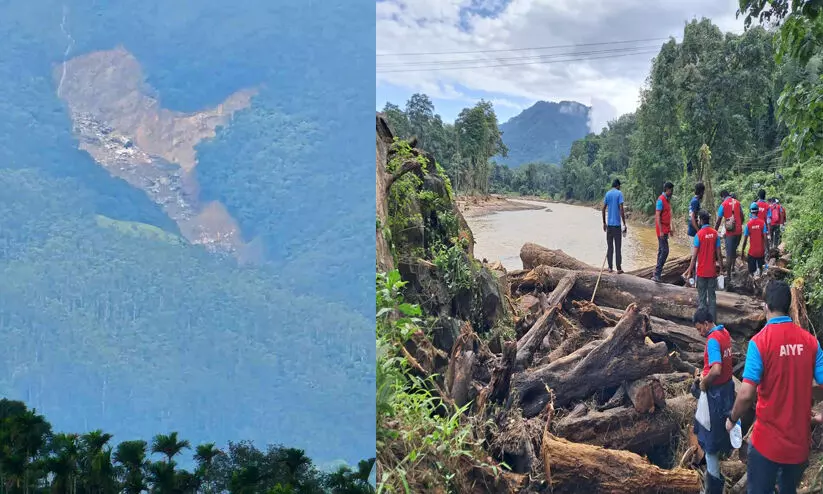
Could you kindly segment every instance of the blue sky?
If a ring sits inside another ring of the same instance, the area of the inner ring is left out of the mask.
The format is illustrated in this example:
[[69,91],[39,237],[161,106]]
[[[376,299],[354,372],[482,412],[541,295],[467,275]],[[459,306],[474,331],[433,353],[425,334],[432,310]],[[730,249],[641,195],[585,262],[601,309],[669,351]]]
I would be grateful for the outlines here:
[[735,19],[737,0],[659,0],[652,2],[645,0],[379,0],[377,4],[377,45],[376,106],[379,111],[387,101],[403,106],[412,93],[423,92],[432,98],[437,112],[447,121],[453,121],[460,110],[483,98],[494,102],[499,121],[503,122],[539,100],[553,101],[572,100],[592,107],[592,128],[597,131],[609,120],[637,108],[640,90],[648,74],[653,56],[667,37],[680,38],[684,24],[693,18],[708,17],[726,31],[742,32],[742,21]]

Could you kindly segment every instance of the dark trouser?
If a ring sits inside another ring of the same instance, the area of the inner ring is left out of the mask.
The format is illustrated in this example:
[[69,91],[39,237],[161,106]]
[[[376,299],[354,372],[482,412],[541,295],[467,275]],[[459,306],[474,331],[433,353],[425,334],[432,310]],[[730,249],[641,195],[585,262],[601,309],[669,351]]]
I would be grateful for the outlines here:
[[622,269],[622,254],[621,250],[622,240],[622,232],[620,226],[607,226],[607,257],[609,269],[611,270],[613,266],[613,255],[615,259],[617,271]]
[[781,240],[781,225],[773,225],[769,228],[771,228],[771,247],[775,249],[778,248]]
[[765,264],[765,256],[757,257],[752,257],[750,254],[747,258],[748,270],[750,274],[754,274],[758,269],[762,269]]
[[698,308],[708,308],[712,316],[714,321],[716,321],[716,297],[717,279],[714,277],[710,278],[696,277],[696,286],[698,294]]
[[773,494],[775,485],[778,484],[780,494],[796,494],[798,485],[807,465],[806,463],[796,465],[780,464],[767,459],[756,450],[753,446],[749,444],[747,464],[747,474],[748,494]]
[[726,260],[726,265],[727,277],[726,286],[728,287],[731,281],[732,273],[737,256],[737,251],[741,238],[739,235],[735,236],[731,236],[727,234],[725,238]]
[[655,278],[659,278],[661,275],[663,267],[669,255],[668,233],[658,237],[658,252],[656,268],[654,274]]

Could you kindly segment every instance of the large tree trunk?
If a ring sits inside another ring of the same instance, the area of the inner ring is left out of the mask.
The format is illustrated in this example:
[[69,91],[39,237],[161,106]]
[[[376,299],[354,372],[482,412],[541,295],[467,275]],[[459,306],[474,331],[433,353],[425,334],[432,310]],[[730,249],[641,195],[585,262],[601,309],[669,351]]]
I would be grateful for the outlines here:
[[560,282],[552,292],[547,301],[547,307],[541,317],[536,321],[532,327],[517,343],[517,347],[516,368],[519,370],[524,369],[530,365],[534,353],[539,349],[543,339],[547,336],[557,314],[560,310],[562,303],[574,284],[576,275],[572,274]]
[[[651,314],[660,318],[684,322],[690,322],[697,305],[697,295],[696,290],[666,284],[662,284],[636,277],[603,273],[599,285],[594,302],[601,306],[621,308],[635,302],[651,309]],[[717,317],[730,331],[749,336],[760,330],[766,321],[762,304],[753,298],[732,293],[718,291],[716,295],[717,309]],[[570,293],[578,298],[590,299],[597,281],[598,272],[578,271],[575,285]],[[544,281],[550,290],[572,271],[552,267],[544,277]]]
[[574,367],[567,369],[557,369],[557,362],[519,374],[514,377],[512,385],[517,394],[525,417],[532,417],[540,413],[549,401],[548,385],[554,395],[556,405],[562,407],[575,400],[585,398],[599,390],[617,386],[626,381],[632,381],[651,374],[670,371],[667,355],[667,349],[664,343],[646,344],[644,340],[649,323],[647,316],[639,311],[636,305],[632,304],[626,310],[624,317],[602,342],[589,351]]
[[795,323],[808,331],[810,329],[809,324],[809,319],[805,302],[804,285],[804,280],[801,278],[797,278],[791,286],[791,292],[792,298],[789,315]]
[[388,159],[388,151],[393,139],[393,135],[383,114],[377,114],[376,121],[376,210],[377,222],[376,235],[376,256],[377,270],[381,272],[388,272],[394,268],[394,262],[389,243],[383,230],[388,226],[388,174],[386,170]]
[[[678,324],[662,318],[651,316],[650,319],[651,325],[650,338],[654,341],[663,341],[681,351],[694,352],[703,352],[705,345],[705,338],[701,337],[699,332],[693,326]],[[600,311],[617,320],[622,316],[624,311],[607,307],[600,307]]]
[[565,418],[556,424],[556,434],[571,441],[601,446],[612,449],[622,449],[640,453],[646,452],[657,446],[670,443],[673,437],[677,437],[684,423],[690,420],[696,408],[696,400],[689,394],[665,400],[665,407],[650,414],[639,412],[632,406],[614,408],[603,411],[591,411],[582,417],[574,418]]
[[635,453],[606,449],[592,445],[573,443],[544,432],[541,451],[547,478],[551,481],[553,494],[580,493],[643,494],[693,494],[699,492],[701,484],[697,471],[689,469],[679,468],[672,470],[665,470],[651,464],[645,459]]
[[[683,286],[685,283],[681,275],[688,269],[691,260],[691,256],[683,256],[667,260],[663,267],[661,274],[661,280],[665,283]],[[656,266],[650,266],[630,271],[626,274],[628,274],[648,279],[652,279]]]
[[527,243],[522,246],[520,256],[524,269],[530,270],[540,265],[555,267],[572,270],[588,270],[599,271],[599,268],[585,263],[567,254],[561,250],[554,250],[532,243]]
[[[521,249],[520,256],[524,270],[530,270],[540,265],[565,269],[581,271],[600,271],[599,267],[590,265],[577,259],[561,250],[550,249],[533,243],[525,243]],[[661,277],[666,284],[684,285],[682,274],[688,269],[690,262],[690,256],[669,259],[664,265]],[[649,279],[653,276],[655,265],[627,272],[627,274]]]

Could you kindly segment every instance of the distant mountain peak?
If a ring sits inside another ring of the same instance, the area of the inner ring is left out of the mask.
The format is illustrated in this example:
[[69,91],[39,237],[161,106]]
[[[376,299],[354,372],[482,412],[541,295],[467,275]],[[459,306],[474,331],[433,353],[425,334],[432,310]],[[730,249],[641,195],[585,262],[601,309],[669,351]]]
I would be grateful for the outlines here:
[[574,141],[584,137],[589,133],[589,122],[591,107],[575,101],[548,102],[540,100],[500,126],[503,136],[503,140],[509,150],[508,158],[494,157],[498,163],[514,167],[533,162],[559,164],[569,152]]

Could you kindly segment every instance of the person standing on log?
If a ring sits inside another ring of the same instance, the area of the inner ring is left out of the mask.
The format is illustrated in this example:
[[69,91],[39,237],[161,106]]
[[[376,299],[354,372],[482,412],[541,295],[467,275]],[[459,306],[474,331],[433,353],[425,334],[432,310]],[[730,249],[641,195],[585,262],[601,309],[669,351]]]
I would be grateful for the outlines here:
[[731,413],[726,421],[726,430],[730,431],[746,410],[750,409],[756,398],[756,415],[750,438],[747,465],[748,493],[772,493],[777,482],[781,494],[794,494],[808,460],[811,441],[810,423],[823,423],[823,415],[812,415],[812,380],[823,383],[823,351],[815,336],[794,323],[788,315],[791,305],[791,289],[785,281],[773,280],[765,287],[764,294],[767,323],[763,329],[752,337],[748,345],[742,383]]
[[696,268],[696,284],[698,295],[698,309],[706,307],[712,316],[713,321],[716,316],[716,299],[717,277],[720,270],[718,266],[722,266],[722,256],[720,248],[720,240],[718,232],[709,225],[711,217],[707,211],[701,210],[698,215],[702,226],[694,238],[690,265],[683,278],[690,279]]
[[[706,454],[707,471],[705,489],[706,494],[723,493],[724,481],[720,469],[720,457],[730,453],[732,449],[730,438],[724,427],[726,418],[731,411],[735,400],[734,383],[732,379],[733,370],[732,341],[730,335],[723,325],[716,324],[714,317],[705,307],[700,307],[693,316],[693,325],[706,340],[704,352],[704,365],[699,381],[699,391],[705,392],[708,399],[710,416],[711,430],[707,430],[695,418],[694,429],[700,446]],[[698,395],[697,390],[693,388],[693,393]]]
[[768,228],[765,222],[759,217],[759,207],[757,203],[750,204],[750,219],[744,228],[743,239],[743,244],[741,250],[741,254],[746,252],[747,243],[751,237],[750,245],[747,257],[748,270],[750,275],[758,277],[761,274],[766,262],[766,251],[768,243]]
[[[621,250],[622,242],[622,236],[627,230],[624,208],[624,197],[620,189],[621,183],[619,179],[615,179],[612,184],[612,188],[605,195],[602,211],[603,225],[604,232],[606,233],[607,247],[607,256],[609,272],[613,272],[613,256],[615,262],[618,274],[622,274],[622,254]],[[621,219],[623,227],[621,233]]]
[[688,230],[688,234],[690,242],[690,246],[694,241],[694,237],[700,228],[699,219],[699,212],[701,208],[701,201],[705,192],[705,184],[699,181],[695,186],[694,195],[689,204]]
[[714,229],[718,231],[722,221],[724,223],[725,233],[725,245],[727,261],[726,271],[727,275],[726,291],[730,291],[732,273],[737,256],[737,251],[742,233],[743,221],[742,209],[738,200],[731,195],[726,189],[721,192],[722,201],[717,213],[718,217]]
[[656,204],[655,221],[656,233],[658,240],[658,249],[657,262],[654,274],[653,280],[658,283],[662,282],[661,277],[663,267],[668,257],[669,251],[669,246],[668,242],[669,238],[674,232],[671,222],[671,208],[670,203],[673,192],[673,184],[667,181],[664,185],[663,192],[658,198]]

